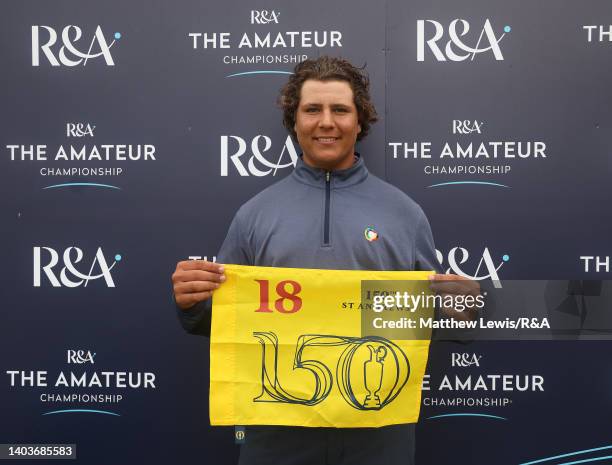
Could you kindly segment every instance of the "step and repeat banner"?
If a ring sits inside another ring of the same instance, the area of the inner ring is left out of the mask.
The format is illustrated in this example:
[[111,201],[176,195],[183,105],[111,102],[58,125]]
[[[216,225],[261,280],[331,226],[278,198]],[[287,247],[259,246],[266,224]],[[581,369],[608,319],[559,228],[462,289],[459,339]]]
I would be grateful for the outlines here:
[[[553,280],[561,284],[547,293],[548,311],[581,322],[587,314],[591,283],[610,278],[612,174],[612,5],[608,0],[517,2],[388,1],[281,2],[195,1],[5,2],[0,17],[0,130],[2,298],[0,333],[0,444],[72,444],[78,462],[86,464],[129,463],[233,464],[238,456],[234,427],[210,427],[208,407],[209,340],[184,333],[177,320],[169,281],[177,261],[193,258],[214,259],[237,208],[258,192],[290,173],[301,149],[282,127],[277,95],[296,63],[325,54],[343,57],[367,69],[380,120],[358,147],[370,171],[408,194],[421,205],[430,220],[441,268],[503,289],[505,280]],[[602,462],[612,457],[612,343],[604,338],[584,338],[578,333],[563,340],[432,342],[424,383],[417,439],[417,464],[548,464]]]

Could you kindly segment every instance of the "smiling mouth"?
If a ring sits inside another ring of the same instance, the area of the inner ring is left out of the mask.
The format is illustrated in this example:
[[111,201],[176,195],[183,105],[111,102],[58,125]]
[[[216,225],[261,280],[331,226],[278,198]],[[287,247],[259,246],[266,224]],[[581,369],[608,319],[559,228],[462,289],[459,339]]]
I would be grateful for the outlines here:
[[315,137],[314,139],[321,143],[332,143],[338,140],[338,138],[336,137]]

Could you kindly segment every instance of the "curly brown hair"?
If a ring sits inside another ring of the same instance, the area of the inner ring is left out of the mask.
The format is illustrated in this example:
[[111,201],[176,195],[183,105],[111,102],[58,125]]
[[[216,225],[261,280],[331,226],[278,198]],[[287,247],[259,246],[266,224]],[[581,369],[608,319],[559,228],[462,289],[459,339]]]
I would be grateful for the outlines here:
[[296,112],[299,104],[302,85],[305,81],[310,79],[322,81],[338,80],[348,82],[353,91],[354,101],[358,114],[358,120],[362,130],[357,137],[358,141],[367,136],[371,125],[378,120],[378,115],[369,95],[369,78],[365,71],[365,65],[361,68],[356,67],[345,59],[327,56],[322,56],[315,59],[308,59],[296,65],[294,71],[281,91],[278,102],[283,111],[283,124],[296,140],[298,138],[294,129]]

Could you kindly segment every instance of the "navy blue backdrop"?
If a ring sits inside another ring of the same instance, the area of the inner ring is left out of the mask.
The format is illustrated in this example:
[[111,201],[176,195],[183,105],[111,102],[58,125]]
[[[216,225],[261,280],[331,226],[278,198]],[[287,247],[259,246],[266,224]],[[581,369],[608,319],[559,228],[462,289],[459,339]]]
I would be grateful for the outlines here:
[[[3,3],[0,18],[0,169],[2,308],[0,331],[0,443],[77,443],[78,463],[233,464],[238,453],[232,428],[211,428],[208,419],[208,339],[186,335],[178,325],[171,297],[170,277],[177,261],[193,257],[214,258],[236,209],[257,192],[289,173],[298,144],[286,135],[275,99],[296,62],[326,53],[367,65],[380,120],[358,148],[371,171],[411,195],[428,214],[444,270],[486,281],[515,279],[574,280],[606,279],[610,276],[612,171],[612,5],[606,0],[583,3],[567,1],[361,1],[259,2],[253,7],[237,1],[34,2],[27,1]],[[612,456],[612,362],[610,341],[577,339],[569,341],[483,341],[466,344],[439,342],[432,347],[417,443],[417,464],[523,464],[546,458],[557,465]],[[442,381],[498,375],[541,380],[543,389],[504,389],[504,385],[450,389]],[[108,372],[109,386],[91,384],[91,377]],[[116,381],[132,374],[133,388]]]

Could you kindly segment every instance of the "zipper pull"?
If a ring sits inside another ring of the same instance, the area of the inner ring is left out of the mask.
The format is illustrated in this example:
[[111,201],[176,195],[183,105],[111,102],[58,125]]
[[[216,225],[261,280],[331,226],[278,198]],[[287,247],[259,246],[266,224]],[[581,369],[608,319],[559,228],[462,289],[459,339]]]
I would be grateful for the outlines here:
[[328,170],[326,173],[326,182],[328,183],[330,182],[330,178],[331,174]]

